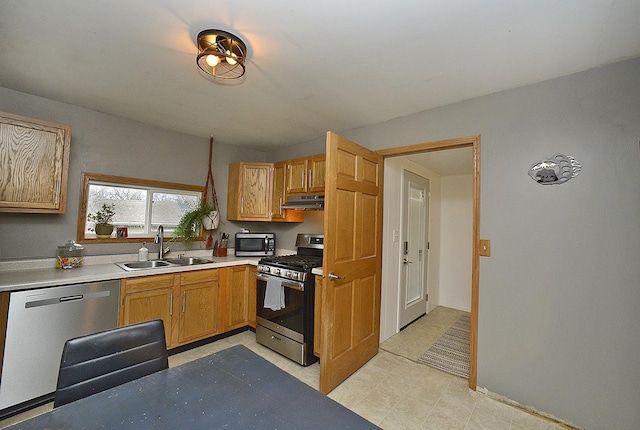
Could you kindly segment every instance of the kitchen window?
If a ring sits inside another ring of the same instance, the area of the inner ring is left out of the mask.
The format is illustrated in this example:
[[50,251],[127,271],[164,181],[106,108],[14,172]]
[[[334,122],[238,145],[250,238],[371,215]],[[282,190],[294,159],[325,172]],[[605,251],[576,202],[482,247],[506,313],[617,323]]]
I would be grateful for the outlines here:
[[[159,225],[163,225],[165,237],[171,237],[175,227],[184,213],[198,207],[204,193],[204,187],[189,185],[89,173],[84,172],[82,176],[80,207],[78,216],[77,241],[83,243],[139,242],[143,240],[152,241]],[[95,223],[88,218],[88,214],[95,214],[104,204],[114,207],[115,215],[111,223],[116,227],[109,238],[98,237],[94,231]]]

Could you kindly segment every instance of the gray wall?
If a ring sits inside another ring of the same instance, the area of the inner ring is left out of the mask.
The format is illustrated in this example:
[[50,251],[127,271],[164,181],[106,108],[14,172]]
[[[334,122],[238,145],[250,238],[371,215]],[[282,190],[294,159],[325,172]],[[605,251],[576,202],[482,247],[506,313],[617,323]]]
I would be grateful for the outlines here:
[[[492,240],[492,256],[480,260],[478,386],[590,429],[628,429],[640,427],[640,378],[638,330],[640,315],[640,58],[605,67],[479,98],[360,129],[336,132],[371,149],[380,149],[477,134],[481,134],[481,237]],[[539,186],[526,174],[532,163],[557,153],[573,155],[584,167],[579,176],[562,185]],[[310,152],[324,146],[324,136],[299,147]]]
[[[67,206],[66,213],[57,215],[43,214],[18,214],[0,213],[0,260],[14,259],[55,257],[56,247],[76,237],[76,230],[82,172],[99,173],[204,186],[207,177],[209,140],[161,129],[126,119],[14,91],[0,87],[0,110],[17,114],[71,125],[71,146]],[[215,142],[212,169],[217,193],[222,212],[226,215],[228,164],[239,161],[265,161],[265,152],[227,145],[222,142]],[[93,255],[137,252],[140,243],[114,244],[86,245],[85,255]],[[240,228],[237,224],[224,220],[218,231],[234,232]],[[157,246],[150,244],[150,251],[157,252]],[[202,247],[202,243],[197,243],[194,247]]]

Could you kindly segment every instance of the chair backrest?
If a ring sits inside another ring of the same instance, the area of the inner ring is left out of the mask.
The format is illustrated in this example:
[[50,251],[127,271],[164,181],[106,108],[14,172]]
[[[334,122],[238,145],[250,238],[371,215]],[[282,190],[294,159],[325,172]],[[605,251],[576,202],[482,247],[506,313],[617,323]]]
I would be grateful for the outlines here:
[[168,368],[168,357],[165,339],[163,320],[153,320],[71,339],[65,343],[62,355],[54,401],[54,407],[60,406],[150,374]]

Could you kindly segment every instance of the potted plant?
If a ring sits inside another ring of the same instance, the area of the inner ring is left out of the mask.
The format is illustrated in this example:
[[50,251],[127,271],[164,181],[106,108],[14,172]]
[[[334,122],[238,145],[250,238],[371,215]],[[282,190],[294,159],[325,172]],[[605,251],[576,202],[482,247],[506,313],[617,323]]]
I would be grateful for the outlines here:
[[213,229],[211,228],[206,228],[211,226],[212,217],[215,216],[216,220],[216,224],[215,229],[217,226],[217,220],[219,220],[219,213],[211,206],[205,202],[203,200],[198,207],[185,213],[181,218],[174,230],[173,235],[174,239],[183,243],[188,249],[192,243],[201,233],[203,226],[207,229]]
[[210,207],[210,211],[203,215],[202,222],[202,226],[205,230],[209,231],[210,230],[215,230],[219,226],[219,222],[220,218],[219,210]]
[[112,221],[115,216],[115,204],[109,204],[103,203],[100,209],[93,213],[87,215],[88,220],[95,223],[95,227],[88,230],[94,231],[99,238],[107,238],[111,236],[114,228]]

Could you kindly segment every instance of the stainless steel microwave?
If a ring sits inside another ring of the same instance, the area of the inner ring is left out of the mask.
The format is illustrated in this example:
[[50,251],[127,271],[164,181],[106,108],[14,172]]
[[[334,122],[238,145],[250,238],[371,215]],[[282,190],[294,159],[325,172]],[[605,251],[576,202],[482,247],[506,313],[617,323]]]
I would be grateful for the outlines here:
[[235,256],[274,256],[276,247],[275,242],[275,233],[235,233]]

